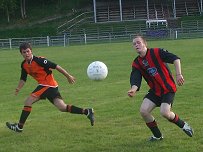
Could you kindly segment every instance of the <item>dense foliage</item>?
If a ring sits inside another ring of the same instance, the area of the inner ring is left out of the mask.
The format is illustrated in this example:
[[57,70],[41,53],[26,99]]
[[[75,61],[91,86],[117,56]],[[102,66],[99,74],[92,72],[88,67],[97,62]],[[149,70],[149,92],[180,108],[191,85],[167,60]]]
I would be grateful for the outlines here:
[[48,15],[59,14],[63,14],[70,10],[75,9],[81,8],[82,5],[83,7],[92,3],[92,0],[34,0],[36,1],[30,0],[0,0],[0,23],[5,23],[5,22],[9,23],[20,19],[26,20],[24,19],[34,19],[37,17],[43,17]]
[[[72,13],[76,10],[80,10],[81,8],[90,7],[91,7],[92,3],[92,0],[33,0],[0,0],[0,38],[24,37],[44,36],[51,35],[56,35],[56,28],[66,20],[69,18],[67,17],[73,17]],[[57,20],[50,22],[49,19],[59,18],[62,20]]]

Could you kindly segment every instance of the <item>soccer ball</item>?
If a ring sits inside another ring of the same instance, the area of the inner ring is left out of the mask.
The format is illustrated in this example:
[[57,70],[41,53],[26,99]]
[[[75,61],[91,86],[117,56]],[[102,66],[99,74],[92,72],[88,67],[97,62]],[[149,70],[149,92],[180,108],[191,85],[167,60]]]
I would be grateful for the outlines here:
[[107,67],[103,62],[99,61],[95,61],[91,63],[90,63],[87,69],[87,73],[88,77],[92,80],[102,80],[106,78],[108,73],[108,69]]

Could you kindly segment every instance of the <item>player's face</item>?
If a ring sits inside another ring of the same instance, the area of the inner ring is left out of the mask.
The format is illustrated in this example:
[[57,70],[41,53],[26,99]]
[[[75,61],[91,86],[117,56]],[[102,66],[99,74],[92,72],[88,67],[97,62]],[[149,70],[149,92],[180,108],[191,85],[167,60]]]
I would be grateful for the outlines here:
[[146,50],[146,44],[144,43],[142,38],[138,37],[137,36],[134,40],[133,38],[133,48],[138,52],[136,53],[140,53]]
[[25,49],[27,50],[21,50],[21,53],[23,57],[26,61],[30,61],[32,58],[32,50],[29,48]]

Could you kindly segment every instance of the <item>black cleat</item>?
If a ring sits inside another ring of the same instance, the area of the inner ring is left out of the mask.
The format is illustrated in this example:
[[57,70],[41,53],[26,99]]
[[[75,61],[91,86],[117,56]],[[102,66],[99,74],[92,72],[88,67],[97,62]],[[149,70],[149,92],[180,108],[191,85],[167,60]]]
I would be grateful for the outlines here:
[[150,142],[158,141],[163,140],[163,137],[162,136],[158,138],[159,137],[151,136],[149,139]]
[[12,124],[8,122],[6,122],[6,126],[11,130],[15,131],[16,132],[22,132],[23,130],[24,129],[20,129],[17,123]]
[[188,136],[192,137],[193,135],[193,130],[185,121],[185,123],[182,129]]
[[90,121],[91,122],[91,126],[95,125],[94,124],[94,120],[95,122],[94,117],[94,111],[92,107],[91,109],[87,109],[88,112],[87,117]]

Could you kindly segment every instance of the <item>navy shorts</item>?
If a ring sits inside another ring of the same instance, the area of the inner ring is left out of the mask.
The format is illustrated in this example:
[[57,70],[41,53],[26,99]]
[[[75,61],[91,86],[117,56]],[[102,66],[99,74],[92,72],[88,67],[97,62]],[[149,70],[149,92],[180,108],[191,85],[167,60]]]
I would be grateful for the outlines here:
[[144,98],[146,98],[150,100],[154,103],[155,103],[157,107],[161,107],[159,106],[163,103],[167,103],[171,105],[172,105],[174,100],[175,94],[174,92],[170,92],[166,94],[165,94],[160,97],[154,94],[156,93],[149,91]]
[[53,101],[56,97],[57,98],[62,99],[61,95],[58,89],[58,87],[54,88],[46,86],[42,86],[41,85],[37,86],[37,88],[32,92],[32,96],[39,97],[41,99],[45,99],[47,98],[50,102],[54,104]]

